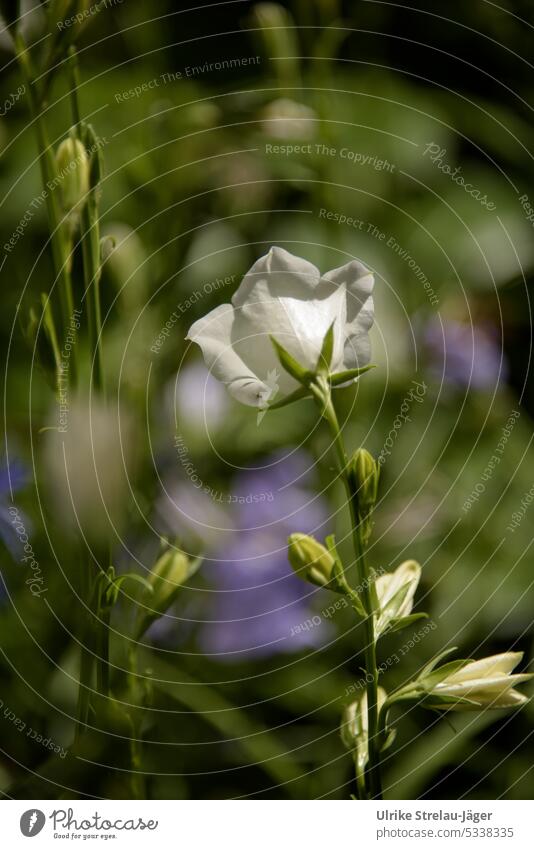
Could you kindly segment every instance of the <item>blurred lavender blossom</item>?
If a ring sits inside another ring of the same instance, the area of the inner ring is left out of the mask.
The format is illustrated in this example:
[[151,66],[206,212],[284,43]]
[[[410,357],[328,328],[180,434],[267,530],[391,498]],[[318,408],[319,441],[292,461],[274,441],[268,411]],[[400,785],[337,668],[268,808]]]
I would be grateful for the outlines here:
[[435,317],[426,323],[421,336],[429,359],[429,368],[437,380],[443,379],[446,384],[460,388],[471,387],[478,390],[493,390],[500,381],[505,381],[508,374],[508,366],[503,353],[496,328],[490,322],[469,323],[453,319]]

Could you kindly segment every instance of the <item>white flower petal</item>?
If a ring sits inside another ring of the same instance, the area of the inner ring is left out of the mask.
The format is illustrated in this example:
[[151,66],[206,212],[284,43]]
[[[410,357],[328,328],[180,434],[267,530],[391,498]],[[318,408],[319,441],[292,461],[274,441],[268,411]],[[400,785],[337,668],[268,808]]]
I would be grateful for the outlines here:
[[186,338],[200,345],[206,365],[214,376],[226,384],[230,392],[241,402],[253,406],[260,406],[261,397],[265,395],[266,386],[245,364],[237,352],[232,341],[232,332],[234,321],[234,311],[230,304],[225,304],[216,308],[193,324]]
[[302,258],[294,256],[282,248],[276,246],[271,248],[266,255],[258,259],[247,273],[232,298],[233,307],[241,307],[249,303],[264,300],[271,301],[274,297],[281,296],[302,299],[313,297],[313,293],[320,280],[320,273],[316,266]]
[[321,282],[318,269],[307,261],[293,256],[280,248],[272,248],[267,256],[259,260],[248,273],[232,300],[236,315],[234,341],[247,340],[241,347],[240,354],[252,370],[270,368],[274,354],[269,336],[273,336],[306,368],[315,368],[324,337],[333,321],[338,325],[334,358],[341,360],[343,348],[343,330],[346,320],[346,304],[343,290],[328,283]]
[[362,367],[370,362],[371,352],[368,332],[373,323],[374,317],[374,305],[371,295],[374,283],[374,276],[363,264],[356,260],[352,260],[348,263],[325,274],[322,278],[346,290],[346,323],[343,329],[344,344],[342,361],[337,363],[333,371]]
[[468,681],[453,683],[449,678],[436,685],[433,692],[437,694],[443,694],[457,696],[469,696],[470,693],[477,694],[486,694],[488,699],[492,694],[495,696],[508,690],[518,684],[531,679],[531,675],[525,673],[518,675],[502,675],[491,678],[474,678]]
[[523,652],[509,652],[492,656],[468,663],[462,668],[451,676],[447,680],[455,683],[480,678],[485,678],[492,677],[500,673],[509,674],[521,660],[523,656]]

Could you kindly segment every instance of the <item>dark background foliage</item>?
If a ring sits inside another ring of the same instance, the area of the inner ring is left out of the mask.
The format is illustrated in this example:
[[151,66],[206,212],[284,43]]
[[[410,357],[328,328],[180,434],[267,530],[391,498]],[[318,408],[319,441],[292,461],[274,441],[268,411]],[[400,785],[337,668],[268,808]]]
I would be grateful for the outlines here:
[[[534,261],[533,230],[519,197],[534,198],[531,49],[534,11],[528,2],[449,4],[326,1],[285,3],[287,28],[260,32],[254,2],[203,4],[192,11],[125,0],[95,14],[79,38],[82,108],[106,142],[102,205],[103,228],[118,240],[104,270],[105,360],[111,409],[131,423],[124,460],[129,484],[111,490],[108,507],[118,529],[111,554],[118,570],[145,573],[153,565],[160,533],[178,539],[188,552],[208,557],[161,625],[150,632],[138,663],[146,707],[140,716],[146,794],[154,798],[347,798],[352,766],[338,736],[339,714],[361,672],[361,633],[343,609],[326,620],[322,612],[336,599],[291,584],[283,546],[291,530],[336,531],[348,558],[347,520],[315,412],[308,403],[270,414],[257,428],[255,412],[240,407],[208,383],[209,407],[203,416],[205,377],[199,355],[183,341],[191,322],[231,296],[243,272],[272,244],[280,244],[327,270],[358,256],[376,272],[375,361],[379,367],[355,389],[340,390],[337,397],[348,444],[380,453],[414,381],[425,386],[423,402],[414,404],[385,461],[371,555],[375,567],[391,568],[411,556],[424,566],[418,603],[436,625],[389,670],[387,686],[399,684],[440,648],[457,644],[462,657],[532,649],[532,534],[529,507],[516,528],[509,529],[532,486],[531,292]],[[54,483],[55,457],[46,438],[55,403],[34,351],[25,338],[29,310],[53,284],[44,206],[38,209],[13,251],[4,253],[0,333],[4,362],[4,468],[0,493],[4,542],[0,555],[0,788],[5,795],[26,798],[82,796],[120,797],[129,794],[128,725],[113,718],[79,752],[61,757],[27,734],[29,728],[67,752],[72,741],[81,614],[78,590],[84,557],[99,549],[70,528],[65,494]],[[450,720],[415,709],[406,716],[383,769],[389,798],[528,798],[532,791],[531,705],[516,714],[456,715]],[[0,241],[7,242],[40,189],[35,140],[23,96],[0,117]],[[32,598],[7,508],[13,501],[24,520],[48,588],[43,598]],[[112,617],[116,699],[136,704],[137,695],[125,692],[125,634],[131,633],[132,600],[124,597]],[[67,82],[57,73],[46,118],[56,146],[70,127]],[[443,173],[423,150],[432,143],[445,151],[442,159],[496,204],[491,212]],[[5,32],[2,38],[1,102],[11,98],[21,81]],[[77,482],[90,493],[91,453],[82,433],[74,438]],[[267,144],[327,144],[336,155],[274,155]],[[201,500],[174,446],[181,432],[194,470],[211,493]],[[185,68],[258,55],[258,64],[185,74]],[[338,154],[344,149],[388,161],[393,169],[355,164]],[[383,641],[383,661],[414,637],[409,631]],[[362,230],[321,217],[321,208],[363,220]],[[176,309],[180,316],[156,355],[150,347]],[[268,124],[284,97],[297,120]],[[423,272],[439,303],[433,305],[409,258]],[[153,79],[160,82],[135,97],[116,97]],[[247,504],[247,494],[273,493],[273,501]],[[36,15],[28,36],[38,41],[42,27]],[[182,79],[162,84],[162,75],[181,71]],[[245,566],[264,569],[251,583]],[[291,630],[308,622],[302,641]],[[260,587],[277,586],[272,599]],[[87,351],[84,328],[77,343]]]

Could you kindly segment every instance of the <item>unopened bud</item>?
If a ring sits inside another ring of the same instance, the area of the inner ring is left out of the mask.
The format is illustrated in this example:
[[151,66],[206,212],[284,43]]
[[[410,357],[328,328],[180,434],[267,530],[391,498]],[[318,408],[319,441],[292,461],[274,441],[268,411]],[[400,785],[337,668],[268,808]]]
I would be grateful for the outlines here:
[[82,206],[87,195],[89,187],[89,160],[84,146],[80,140],[69,136],[60,144],[56,153],[56,162],[58,173],[58,183],[60,188],[62,205],[65,212],[70,212]]
[[155,611],[164,612],[170,605],[174,599],[178,588],[185,582],[189,574],[190,561],[184,553],[178,550],[167,549],[159,558],[147,579],[154,591],[149,604]]
[[301,533],[294,533],[288,539],[288,553],[290,564],[298,576],[304,580],[319,586],[327,586],[332,580],[335,561],[331,553],[320,543],[312,537]]
[[366,517],[370,513],[376,502],[378,493],[379,473],[379,467],[372,456],[366,449],[360,448],[354,454],[349,465],[349,472],[352,478],[356,498],[359,512],[362,517]]
[[173,548],[167,548],[160,556],[147,578],[148,583],[152,588],[152,594],[147,594],[142,607],[139,612],[137,637],[141,636],[155,620],[162,616],[175,601],[182,585],[196,572],[200,565],[200,558],[192,560],[181,551]]

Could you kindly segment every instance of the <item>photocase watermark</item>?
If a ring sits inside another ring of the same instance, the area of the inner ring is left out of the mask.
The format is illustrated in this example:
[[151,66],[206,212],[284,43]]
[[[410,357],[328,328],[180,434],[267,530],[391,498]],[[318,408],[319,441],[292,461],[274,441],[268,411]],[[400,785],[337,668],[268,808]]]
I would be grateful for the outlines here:
[[204,284],[201,290],[196,290],[190,294],[186,300],[177,304],[176,308],[171,314],[161,329],[157,337],[154,339],[150,349],[154,353],[158,355],[166,340],[170,335],[172,330],[180,318],[194,305],[207,295],[209,295],[218,290],[232,284],[237,276],[233,274],[222,278],[217,278],[213,281],[209,281]]
[[17,102],[26,92],[26,88],[24,84],[21,84],[14,93],[10,93],[3,103],[0,107],[0,118],[4,118]]
[[400,410],[394,420],[391,428],[377,459],[377,463],[381,466],[386,462],[386,457],[391,455],[391,450],[397,439],[400,430],[405,422],[412,422],[408,414],[413,403],[422,403],[427,390],[427,385],[413,380],[414,388],[412,387],[404,398],[401,404]]
[[52,738],[45,736],[30,726],[20,717],[0,698],[0,710],[5,719],[13,724],[18,733],[24,734],[29,739],[49,750],[57,754],[63,759],[67,756],[67,750],[54,742]]
[[200,476],[197,469],[191,459],[189,449],[182,435],[177,433],[174,439],[174,444],[180,462],[193,487],[204,492],[219,503],[238,504],[248,504],[270,502],[274,501],[274,495],[272,491],[267,491],[259,493],[250,493],[239,496],[221,492],[217,490],[205,483]]
[[[77,818],[72,807],[67,809],[56,809],[48,816],[52,823],[55,837],[68,837],[73,838],[81,836],[75,832],[82,832],[83,838],[100,836],[101,839],[108,839],[118,837],[112,832],[133,831],[153,831],[157,829],[159,824],[158,820],[144,820],[141,816],[113,819],[103,816],[96,811],[88,816],[83,813]],[[66,834],[59,833],[62,829]],[[98,835],[99,832],[105,833]]]
[[104,9],[113,7],[113,6],[122,4],[125,0],[98,0],[98,2],[83,10],[78,12],[70,17],[56,22],[57,28],[61,31],[68,29],[76,24],[81,24],[89,18],[97,14]]
[[494,211],[497,205],[471,183],[466,181],[461,172],[461,166],[453,167],[445,161],[447,150],[434,142],[429,142],[425,147],[422,155],[426,157],[428,155],[429,160],[444,174],[450,177],[453,182],[460,187],[489,211]]
[[[37,212],[45,203],[50,194],[61,185],[65,177],[79,166],[82,161],[81,154],[70,160],[68,165],[59,171],[51,180],[47,181],[46,186],[40,193],[32,199],[28,207],[8,241],[3,246],[6,253],[11,253],[24,234],[27,228]],[[105,137],[101,137],[86,152],[88,156],[107,145],[108,141]]]
[[[408,653],[413,648],[420,643],[423,638],[429,633],[437,628],[437,624],[432,620],[428,620],[425,625],[418,629],[412,637],[403,644],[403,646],[391,654],[377,666],[378,675],[380,676],[401,661],[402,657]],[[372,677],[368,671],[364,677],[345,689],[345,696],[350,696],[366,688],[367,684],[372,681]]]
[[21,558],[21,562],[28,566],[33,573],[26,579],[25,583],[34,597],[39,597],[48,591],[44,584],[44,579],[38,562],[35,556],[26,528],[16,507],[14,506],[8,508],[11,518],[12,524],[22,546],[25,554]]
[[513,410],[502,430],[502,435],[495,449],[495,453],[491,457],[486,466],[480,480],[476,485],[462,506],[463,511],[466,512],[471,509],[472,505],[477,502],[486,489],[485,483],[490,480],[496,467],[500,462],[509,438],[513,430],[515,424],[520,415],[520,412]]
[[33,837],[40,833],[46,822],[45,814],[40,809],[31,809],[26,811],[21,815],[20,822],[20,829],[22,834],[26,837]]
[[71,351],[76,343],[77,333],[81,325],[80,319],[82,314],[81,310],[75,309],[69,320],[69,324],[63,347],[61,352],[61,356],[58,368],[58,402],[59,422],[58,431],[62,433],[67,433],[68,415],[69,406],[68,401],[69,375]]
[[150,91],[170,84],[197,77],[215,71],[238,69],[260,64],[261,56],[241,56],[209,62],[207,61],[200,65],[187,66],[182,70],[165,72],[160,75],[126,90],[114,93],[114,98],[117,103],[135,99]]
[[516,528],[518,528],[527,511],[528,508],[534,500],[534,484],[524,495],[521,501],[521,507],[512,514],[512,522],[507,526],[507,530],[514,534]]
[[323,143],[310,143],[299,144],[281,144],[265,143],[265,153],[284,156],[307,155],[323,156],[345,160],[355,166],[369,167],[376,171],[386,171],[393,173],[396,166],[388,160],[369,153],[359,151],[346,147],[339,148],[330,146]]

